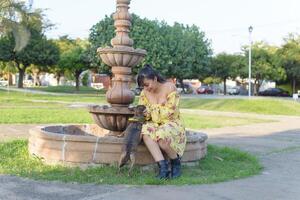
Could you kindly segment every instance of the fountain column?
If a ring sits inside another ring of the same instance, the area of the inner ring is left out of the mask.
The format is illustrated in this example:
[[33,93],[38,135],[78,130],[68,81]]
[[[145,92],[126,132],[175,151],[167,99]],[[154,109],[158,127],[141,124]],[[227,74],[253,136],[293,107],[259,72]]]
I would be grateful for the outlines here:
[[111,133],[124,131],[127,125],[127,121],[128,117],[132,116],[132,112],[128,107],[134,100],[134,94],[130,89],[130,83],[132,79],[132,67],[136,66],[144,57],[146,55],[146,51],[142,49],[134,49],[133,47],[134,41],[129,37],[130,27],[132,26],[130,13],[128,12],[130,0],[117,0],[116,12],[113,15],[116,36],[111,41],[112,47],[98,48],[97,52],[104,63],[111,67],[113,76],[112,81],[112,87],[107,91],[106,96],[107,101],[112,107],[104,106],[94,106],[90,107],[90,110],[96,123],[103,128],[111,130]]
[[134,93],[129,89],[130,85],[129,85],[132,79],[131,74],[131,68],[137,65],[143,58],[146,54],[146,51],[141,49],[136,49],[136,50],[132,47],[134,42],[129,36],[129,30],[132,25],[131,22],[131,16],[128,11],[130,2],[130,0],[117,0],[117,9],[113,16],[116,35],[111,41],[111,45],[114,47],[99,48],[98,52],[103,62],[108,65],[112,67],[113,78],[112,81],[112,88],[107,91],[106,95],[107,101],[113,106],[123,106],[128,107],[134,100]]

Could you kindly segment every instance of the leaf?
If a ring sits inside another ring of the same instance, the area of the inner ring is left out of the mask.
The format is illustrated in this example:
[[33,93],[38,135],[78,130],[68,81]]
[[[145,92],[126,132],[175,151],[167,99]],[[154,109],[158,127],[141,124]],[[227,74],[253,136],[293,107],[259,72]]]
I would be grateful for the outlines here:
[[214,156],[215,159],[220,161],[223,162],[224,160],[224,159],[218,156]]

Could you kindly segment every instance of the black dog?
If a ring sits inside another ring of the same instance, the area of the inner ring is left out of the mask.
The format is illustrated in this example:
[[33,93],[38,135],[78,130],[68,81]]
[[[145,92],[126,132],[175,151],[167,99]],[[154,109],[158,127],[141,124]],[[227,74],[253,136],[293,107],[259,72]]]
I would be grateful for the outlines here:
[[129,160],[131,161],[130,168],[128,174],[129,175],[130,175],[132,168],[135,163],[135,156],[137,149],[138,145],[140,142],[140,138],[142,127],[143,124],[145,120],[144,113],[143,113],[146,108],[146,107],[142,105],[138,105],[138,106],[134,108],[134,117],[129,119],[130,124],[129,124],[124,132],[125,137],[124,139],[124,143],[122,149],[122,151],[119,162],[119,173],[121,169]]

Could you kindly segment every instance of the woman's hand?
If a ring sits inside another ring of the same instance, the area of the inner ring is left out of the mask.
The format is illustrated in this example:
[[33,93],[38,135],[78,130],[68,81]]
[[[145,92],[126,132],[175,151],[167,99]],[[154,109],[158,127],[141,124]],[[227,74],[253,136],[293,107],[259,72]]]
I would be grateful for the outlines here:
[[146,118],[149,114],[147,107],[143,112],[143,113]]
[[170,146],[171,142],[171,138],[164,138],[163,141],[165,144],[165,145]]

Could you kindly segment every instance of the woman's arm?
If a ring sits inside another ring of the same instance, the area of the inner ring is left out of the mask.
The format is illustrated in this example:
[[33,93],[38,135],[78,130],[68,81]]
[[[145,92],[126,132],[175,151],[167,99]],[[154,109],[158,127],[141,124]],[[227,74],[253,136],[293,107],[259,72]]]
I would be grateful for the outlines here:
[[146,106],[146,108],[144,112],[145,118],[147,121],[151,119],[151,112],[150,108],[149,103],[144,93],[144,91],[142,91],[140,95],[138,105],[142,105]]

